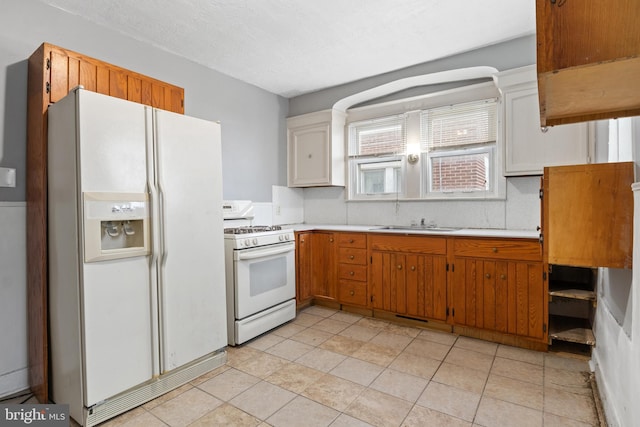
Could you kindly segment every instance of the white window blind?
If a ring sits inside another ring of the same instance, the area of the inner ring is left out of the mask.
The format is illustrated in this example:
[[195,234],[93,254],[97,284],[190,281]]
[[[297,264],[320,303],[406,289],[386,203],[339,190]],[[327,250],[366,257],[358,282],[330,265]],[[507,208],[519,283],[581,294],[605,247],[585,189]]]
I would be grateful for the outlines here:
[[353,123],[349,125],[350,138],[349,153],[350,157],[367,156],[379,156],[404,154],[406,150],[405,125],[405,120],[403,115],[397,115],[383,118]]
[[497,114],[496,109],[497,100],[492,98],[484,100],[435,108],[423,111],[421,119],[421,148],[423,152],[434,151],[440,149],[460,148],[466,146],[492,143],[496,141]]

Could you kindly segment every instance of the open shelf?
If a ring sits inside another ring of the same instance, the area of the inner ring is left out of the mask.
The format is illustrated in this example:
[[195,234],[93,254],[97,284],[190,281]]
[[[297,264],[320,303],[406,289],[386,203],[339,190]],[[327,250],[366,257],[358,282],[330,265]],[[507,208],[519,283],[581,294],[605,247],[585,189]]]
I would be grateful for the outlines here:
[[584,319],[562,316],[550,316],[550,320],[549,337],[551,341],[555,340],[583,344],[591,346],[595,346],[595,337],[592,331],[590,323],[588,319]]
[[575,299],[579,300],[596,301],[596,294],[593,290],[575,289],[560,289],[556,290],[550,290],[549,293],[550,299],[553,297],[557,297]]

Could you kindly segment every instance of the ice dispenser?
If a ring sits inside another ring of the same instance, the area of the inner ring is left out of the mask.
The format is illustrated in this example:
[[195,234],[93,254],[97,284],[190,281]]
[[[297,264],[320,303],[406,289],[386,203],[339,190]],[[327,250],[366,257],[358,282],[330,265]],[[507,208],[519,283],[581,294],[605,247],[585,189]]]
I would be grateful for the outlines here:
[[149,255],[149,220],[148,197],[146,193],[85,193],[83,194],[84,212],[84,254],[85,262],[91,262],[139,256]]

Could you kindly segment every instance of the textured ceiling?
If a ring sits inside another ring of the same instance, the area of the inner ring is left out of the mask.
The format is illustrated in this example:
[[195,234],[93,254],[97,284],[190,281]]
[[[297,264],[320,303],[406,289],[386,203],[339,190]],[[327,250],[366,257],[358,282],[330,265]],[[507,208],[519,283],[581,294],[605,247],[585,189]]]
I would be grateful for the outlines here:
[[43,2],[188,59],[276,94],[291,97],[475,49],[535,32],[535,2],[531,0],[101,0],[41,0]]

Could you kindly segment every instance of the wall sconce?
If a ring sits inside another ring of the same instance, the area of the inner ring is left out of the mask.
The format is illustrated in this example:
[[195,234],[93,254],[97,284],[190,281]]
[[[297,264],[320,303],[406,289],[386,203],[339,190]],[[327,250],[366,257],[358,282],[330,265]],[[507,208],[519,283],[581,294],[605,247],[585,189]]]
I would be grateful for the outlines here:
[[408,162],[411,164],[415,164],[417,163],[419,159],[419,155],[417,154],[409,154],[407,158]]

